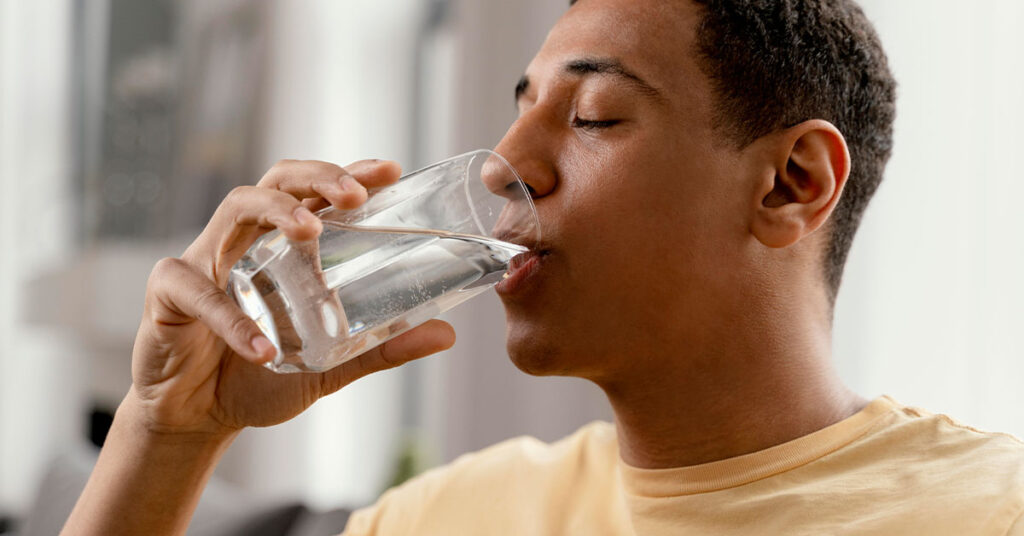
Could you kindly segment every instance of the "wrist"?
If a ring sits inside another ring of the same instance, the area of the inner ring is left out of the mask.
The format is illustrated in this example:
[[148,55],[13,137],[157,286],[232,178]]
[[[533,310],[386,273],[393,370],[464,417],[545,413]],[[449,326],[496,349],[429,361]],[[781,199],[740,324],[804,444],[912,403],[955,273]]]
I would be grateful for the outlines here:
[[140,396],[133,384],[117,410],[114,419],[114,426],[118,426],[130,432],[132,436],[151,444],[207,450],[212,449],[222,452],[237,437],[241,430],[215,424],[185,428],[163,424],[153,416],[152,402]]
[[146,400],[139,398],[132,389],[119,407],[93,472],[64,529],[64,534],[184,534],[202,492],[220,458],[240,430],[193,431],[154,426],[151,418],[147,417]]

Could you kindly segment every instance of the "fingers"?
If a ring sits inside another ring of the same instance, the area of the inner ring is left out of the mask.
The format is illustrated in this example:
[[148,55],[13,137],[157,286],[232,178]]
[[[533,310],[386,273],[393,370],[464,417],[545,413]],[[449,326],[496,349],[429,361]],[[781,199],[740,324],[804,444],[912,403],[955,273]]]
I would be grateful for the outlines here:
[[374,160],[362,160],[345,167],[346,171],[364,186],[367,188],[373,188],[385,186],[395,183],[399,179],[402,170],[400,165],[394,161]]
[[273,189],[289,194],[297,199],[312,199],[323,198],[339,208],[354,208],[366,200],[366,188],[342,168],[334,164],[318,161],[282,160],[270,169],[259,182],[257,186],[268,189]]
[[[352,177],[366,188],[377,188],[395,183],[401,175],[401,168],[396,162],[377,160],[362,160],[349,165],[345,169]],[[331,205],[330,201],[321,197],[304,199],[302,204],[312,211],[316,212]]]
[[260,227],[265,229],[276,228],[292,240],[303,241],[314,239],[322,230],[321,222],[293,196],[283,192],[250,186],[243,186],[232,190],[219,207],[207,228],[230,230],[231,227]]
[[411,361],[451,348],[455,342],[455,332],[451,325],[438,319],[433,319],[377,347],[323,374],[323,397],[362,377],[372,373],[396,367]]
[[276,351],[271,342],[262,333],[253,320],[248,317],[228,295],[206,276],[181,259],[169,258],[158,262],[150,276],[147,300],[147,313],[157,324],[184,324],[199,320],[243,358],[254,363],[262,363],[274,358]]
[[322,230],[322,222],[317,218],[293,196],[279,191],[250,186],[243,186],[232,190],[217,209],[206,228],[184,254],[183,259],[205,270],[209,278],[222,285],[226,282],[228,272],[260,234],[277,227],[290,239],[300,242],[315,239]]
[[260,181],[258,186],[278,190],[292,195],[299,199],[308,199],[307,206],[312,209],[321,208],[317,201],[321,198],[342,209],[350,209],[361,205],[367,198],[367,188],[377,187],[393,183],[398,179],[401,170],[397,163],[377,160],[367,160],[356,162],[345,168],[327,162],[284,160],[275,165]]
[[239,259],[259,235],[273,228],[278,228],[291,240],[300,242],[314,239],[322,230],[322,224],[311,213],[330,204],[343,209],[355,208],[365,202],[368,196],[366,187],[376,187],[395,182],[402,171],[395,162],[365,160],[354,163],[347,169],[326,162],[285,160],[278,163],[265,175],[257,187],[245,186],[234,189],[221,204],[204,231],[182,258],[209,269],[211,278],[220,283],[227,279],[225,271]]

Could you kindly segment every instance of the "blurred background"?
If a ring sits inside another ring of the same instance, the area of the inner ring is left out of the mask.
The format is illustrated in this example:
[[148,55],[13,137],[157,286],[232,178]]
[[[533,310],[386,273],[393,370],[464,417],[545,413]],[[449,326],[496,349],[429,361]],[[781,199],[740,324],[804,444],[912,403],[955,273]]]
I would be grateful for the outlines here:
[[[514,118],[512,87],[567,2],[545,0],[38,0],[0,0],[0,519],[0,529],[40,514],[41,503],[51,502],[44,485],[68,456],[87,471],[91,445],[100,443],[111,415],[130,384],[130,354],[149,271],[157,258],[180,255],[230,188],[254,182],[280,158],[322,159],[342,164],[369,157],[395,159],[409,169],[474,148],[494,146]],[[844,378],[865,397],[890,394],[902,402],[949,414],[978,427],[1024,435],[1024,314],[1023,173],[1015,158],[1024,142],[1024,33],[1024,4],[1010,0],[980,0],[967,7],[948,0],[863,0],[862,4],[879,29],[900,85],[895,155],[854,246],[836,311],[835,356]],[[551,441],[594,419],[612,418],[601,392],[581,380],[525,377],[506,360],[501,305],[492,293],[446,314],[460,336],[455,348],[434,358],[361,380],[284,426],[245,431],[217,470],[214,491],[271,502],[300,502],[315,511],[370,503],[392,482],[505,438],[527,433]]]

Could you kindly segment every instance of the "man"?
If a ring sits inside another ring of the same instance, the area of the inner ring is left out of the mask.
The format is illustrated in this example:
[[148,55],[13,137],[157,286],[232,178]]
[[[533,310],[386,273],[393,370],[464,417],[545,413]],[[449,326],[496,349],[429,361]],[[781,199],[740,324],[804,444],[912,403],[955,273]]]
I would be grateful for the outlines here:
[[[883,397],[869,402],[845,388],[830,364],[831,313],[843,266],[858,220],[881,178],[890,150],[895,87],[876,34],[851,0],[581,0],[557,23],[515,91],[520,115],[496,149],[516,166],[533,191],[545,236],[530,258],[497,288],[507,310],[509,354],[527,373],[571,375],[590,379],[605,391],[615,412],[615,424],[594,424],[551,446],[520,438],[465,457],[386,493],[376,505],[353,515],[345,534],[1024,534],[1024,447],[1013,437],[980,432]],[[391,182],[400,174],[393,163],[364,161],[343,169],[321,162],[281,162],[256,186],[234,190],[184,257],[165,261],[154,270],[133,358],[133,386],[122,405],[93,475],[65,529],[66,534],[180,534],[218,457],[244,426],[268,426],[289,419],[316,400],[363,375],[447,348],[455,339],[450,327],[435,320],[324,375],[276,376],[256,365],[272,356],[271,346],[223,293],[228,269],[258,234],[276,226],[293,239],[312,239],[321,228],[309,211],[327,202],[348,209],[366,200],[365,188]]]

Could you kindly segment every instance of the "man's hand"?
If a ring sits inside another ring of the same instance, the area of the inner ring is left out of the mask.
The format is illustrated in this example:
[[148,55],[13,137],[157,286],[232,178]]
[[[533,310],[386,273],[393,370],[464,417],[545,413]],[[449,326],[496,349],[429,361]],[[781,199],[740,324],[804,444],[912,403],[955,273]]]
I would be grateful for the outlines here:
[[401,170],[391,162],[360,161],[344,169],[329,163],[310,161],[283,161],[272,168],[255,187],[238,187],[221,203],[209,224],[181,258],[163,259],[153,270],[148,285],[144,313],[132,356],[133,384],[118,412],[97,466],[64,531],[69,534],[135,533],[170,534],[183,530],[216,461],[239,430],[247,426],[269,426],[293,418],[320,398],[363,376],[448,348],[455,342],[451,325],[435,319],[325,373],[277,375],[260,365],[274,356],[272,344],[224,291],[230,269],[258,236],[276,227],[292,240],[307,241],[318,237],[322,223],[311,213],[330,204],[342,209],[353,209],[367,200],[367,188],[394,183]]
[[229,433],[246,426],[269,426],[292,418],[320,398],[367,374],[392,367],[450,347],[455,340],[451,327],[440,321],[429,322],[326,373],[278,375],[258,365],[273,357],[273,348],[257,327],[224,292],[229,271],[259,235],[275,227],[295,241],[313,240],[322,230],[320,221],[311,212],[328,202],[341,209],[353,209],[367,200],[367,188],[389,184],[398,179],[400,169],[392,162],[361,161],[344,169],[329,163],[310,161],[284,161],[272,168],[256,187],[240,187],[231,192],[217,210],[207,227],[180,259],[166,259],[157,265],[149,280],[144,317],[136,341],[133,358],[133,394],[145,408],[146,424],[161,432]]

